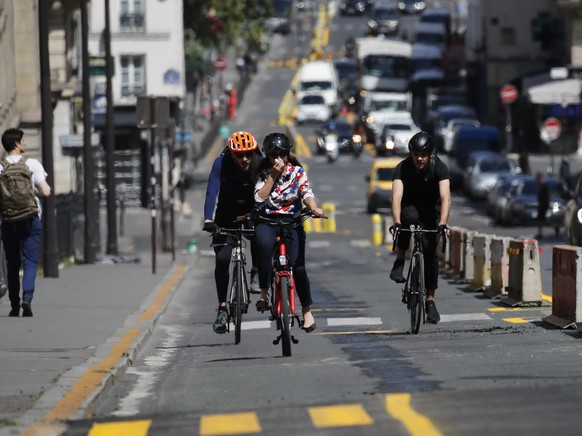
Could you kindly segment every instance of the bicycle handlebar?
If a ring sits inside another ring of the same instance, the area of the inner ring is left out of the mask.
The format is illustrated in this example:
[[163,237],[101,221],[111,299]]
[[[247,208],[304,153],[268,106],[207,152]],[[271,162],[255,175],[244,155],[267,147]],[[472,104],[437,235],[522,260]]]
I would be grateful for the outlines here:
[[395,251],[398,243],[398,235],[402,232],[408,232],[412,234],[421,233],[441,233],[443,237],[442,242],[442,251],[443,255],[446,252],[447,238],[446,232],[447,234],[448,227],[442,230],[436,229],[424,229],[418,226],[411,225],[410,228],[399,228],[395,233],[393,238],[394,240],[393,244],[392,251]]

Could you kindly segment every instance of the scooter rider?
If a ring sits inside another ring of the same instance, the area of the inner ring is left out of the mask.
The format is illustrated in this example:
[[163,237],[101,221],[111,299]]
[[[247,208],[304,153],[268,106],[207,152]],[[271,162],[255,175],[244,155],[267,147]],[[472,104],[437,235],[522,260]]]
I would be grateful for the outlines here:
[[[435,304],[435,294],[438,284],[438,271],[439,267],[437,249],[438,234],[447,231],[447,224],[451,207],[450,179],[447,166],[434,153],[434,142],[431,136],[425,132],[419,132],[410,139],[408,146],[410,153],[408,157],[398,164],[394,172],[392,194],[392,215],[394,224],[390,230],[392,236],[402,226],[407,227],[413,224],[420,224],[426,229],[439,229],[439,233],[426,233],[426,247],[424,251],[424,264],[426,291],[426,304],[427,321],[435,324],[441,320]],[[390,276],[392,280],[402,284],[405,280],[403,274],[405,252],[410,242],[410,233],[404,232],[399,235],[396,257]]]

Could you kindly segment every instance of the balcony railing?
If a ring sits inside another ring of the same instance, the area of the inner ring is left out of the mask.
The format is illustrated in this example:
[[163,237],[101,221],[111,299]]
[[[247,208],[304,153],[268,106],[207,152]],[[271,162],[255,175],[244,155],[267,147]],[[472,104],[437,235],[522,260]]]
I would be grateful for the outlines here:
[[119,21],[120,31],[125,32],[144,32],[145,28],[145,18],[143,13],[120,13]]
[[121,92],[121,96],[124,97],[132,97],[136,96],[145,95],[146,93],[146,85],[144,84],[133,84],[131,85],[122,85]]

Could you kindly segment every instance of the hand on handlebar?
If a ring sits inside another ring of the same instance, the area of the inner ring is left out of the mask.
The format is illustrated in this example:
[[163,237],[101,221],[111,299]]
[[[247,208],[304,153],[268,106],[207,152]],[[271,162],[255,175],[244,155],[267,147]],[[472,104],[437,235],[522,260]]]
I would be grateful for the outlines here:
[[393,237],[399,232],[401,228],[401,224],[399,223],[395,223],[389,227],[389,231],[390,233]]
[[213,222],[205,222],[203,226],[203,231],[205,231],[211,233],[216,233],[216,232],[218,229],[219,228],[217,224]]
[[438,226],[438,230],[439,234],[443,234],[447,236],[448,237],[450,237],[450,233],[451,233],[450,229],[446,224],[442,224]]
[[320,218],[326,218],[326,217],[324,213],[323,209],[318,207],[318,208],[313,209],[311,212],[313,215],[314,216]]

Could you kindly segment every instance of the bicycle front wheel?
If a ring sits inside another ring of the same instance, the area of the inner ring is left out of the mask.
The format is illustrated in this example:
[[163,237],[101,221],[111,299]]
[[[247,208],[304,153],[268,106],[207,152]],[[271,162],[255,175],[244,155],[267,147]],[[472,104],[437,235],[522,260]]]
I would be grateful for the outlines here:
[[282,354],[287,357],[292,355],[291,348],[291,328],[292,316],[290,312],[290,305],[289,294],[291,291],[289,276],[282,276],[279,281],[281,301],[281,313],[280,317],[281,325],[281,332]]
[[231,311],[233,314],[233,320],[235,332],[235,344],[239,344],[241,340],[242,312],[242,308],[245,296],[243,296],[244,288],[244,269],[240,263],[236,263],[233,277],[234,283],[234,293],[236,300],[232,303],[232,307]]
[[412,268],[411,277],[409,309],[410,313],[411,330],[414,335],[419,333],[421,321],[424,316],[423,298],[424,282],[424,265],[422,253],[415,253],[412,260],[413,264]]

